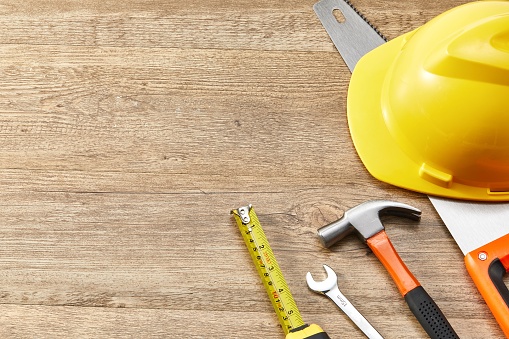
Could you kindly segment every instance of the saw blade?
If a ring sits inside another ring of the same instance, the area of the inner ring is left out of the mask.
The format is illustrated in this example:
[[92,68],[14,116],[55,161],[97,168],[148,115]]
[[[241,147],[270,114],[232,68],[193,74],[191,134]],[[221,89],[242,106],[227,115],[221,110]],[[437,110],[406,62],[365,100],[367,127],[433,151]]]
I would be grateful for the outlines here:
[[[321,0],[313,6],[315,12],[348,67],[352,72],[359,59],[370,51],[388,41],[349,1],[341,0]],[[335,11],[340,11],[345,21],[339,21],[334,14]]]

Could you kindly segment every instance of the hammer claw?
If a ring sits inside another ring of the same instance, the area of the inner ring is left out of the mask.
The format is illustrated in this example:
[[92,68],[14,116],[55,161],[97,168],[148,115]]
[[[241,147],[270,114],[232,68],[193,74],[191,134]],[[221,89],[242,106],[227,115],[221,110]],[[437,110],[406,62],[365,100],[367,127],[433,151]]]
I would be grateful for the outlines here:
[[329,247],[342,239],[347,235],[353,232],[357,233],[364,241],[385,229],[379,216],[394,215],[416,220],[420,220],[421,211],[418,209],[409,205],[397,202],[382,200],[373,200],[361,204],[345,212],[342,218],[328,225],[323,227],[318,230],[318,235],[322,243],[325,247]]

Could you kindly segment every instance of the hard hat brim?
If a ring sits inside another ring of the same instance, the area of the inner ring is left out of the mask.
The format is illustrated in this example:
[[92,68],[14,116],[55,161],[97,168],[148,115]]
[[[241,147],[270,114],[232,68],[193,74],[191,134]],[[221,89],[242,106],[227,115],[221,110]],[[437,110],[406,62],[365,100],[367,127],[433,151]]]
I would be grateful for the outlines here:
[[392,136],[385,122],[382,107],[382,93],[384,82],[405,41],[414,32],[410,32],[388,42],[365,55],[357,64],[353,72],[348,90],[347,107],[348,124],[353,142],[361,160],[371,175],[384,182],[410,190],[436,196],[467,200],[490,201],[509,201],[509,192],[493,192],[488,188],[465,185],[454,181],[454,177],[451,173],[451,180],[445,184],[441,181],[439,184],[423,172],[424,163],[418,163],[408,155]]

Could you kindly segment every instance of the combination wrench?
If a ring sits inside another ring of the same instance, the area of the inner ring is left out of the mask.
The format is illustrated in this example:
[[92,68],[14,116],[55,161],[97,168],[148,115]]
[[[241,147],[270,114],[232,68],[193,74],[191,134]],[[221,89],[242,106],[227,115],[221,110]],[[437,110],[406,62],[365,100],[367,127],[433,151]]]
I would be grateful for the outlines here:
[[337,284],[337,275],[328,265],[323,265],[328,277],[324,281],[318,282],[314,280],[310,272],[306,273],[306,281],[309,288],[315,292],[326,295],[328,297],[347,315],[368,338],[373,339],[384,339],[379,333],[346,298],[340,291]]

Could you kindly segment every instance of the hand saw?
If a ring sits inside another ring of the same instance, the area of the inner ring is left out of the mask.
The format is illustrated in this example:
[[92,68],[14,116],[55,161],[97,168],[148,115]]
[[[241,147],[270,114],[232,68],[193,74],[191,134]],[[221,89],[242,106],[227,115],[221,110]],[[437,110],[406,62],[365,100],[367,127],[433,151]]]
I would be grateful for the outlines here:
[[[509,337],[509,291],[504,281],[504,277],[509,270],[509,207],[508,203],[467,202],[429,196],[430,200],[464,254],[466,267],[474,282],[506,336]],[[357,63],[364,55],[387,41],[348,1],[340,0],[322,0],[314,5],[314,9],[321,22],[350,70],[353,71]],[[341,11],[345,21],[338,21],[333,12],[337,10]]]

